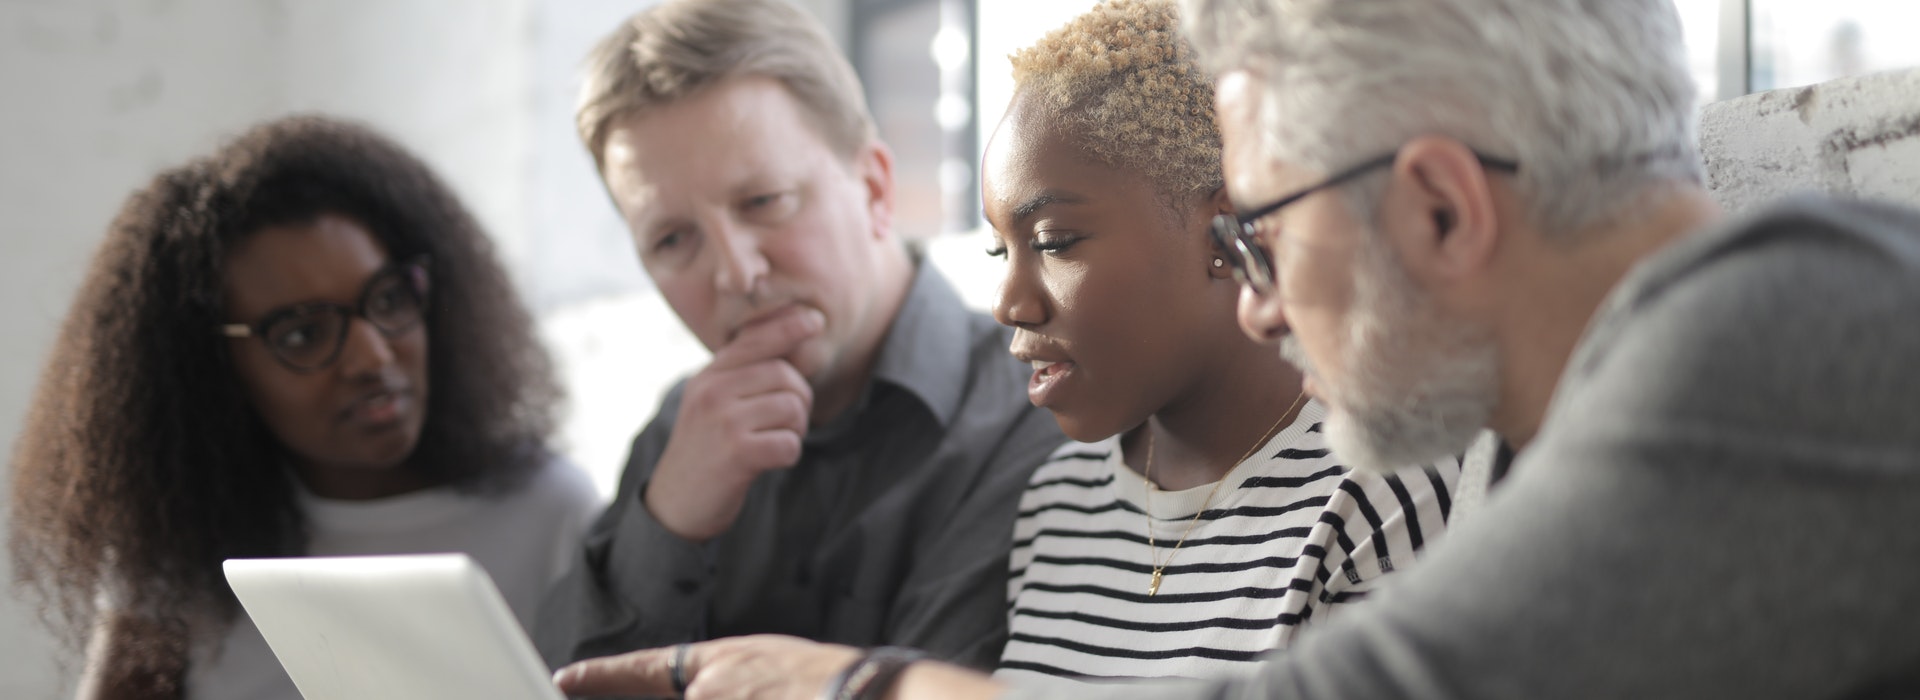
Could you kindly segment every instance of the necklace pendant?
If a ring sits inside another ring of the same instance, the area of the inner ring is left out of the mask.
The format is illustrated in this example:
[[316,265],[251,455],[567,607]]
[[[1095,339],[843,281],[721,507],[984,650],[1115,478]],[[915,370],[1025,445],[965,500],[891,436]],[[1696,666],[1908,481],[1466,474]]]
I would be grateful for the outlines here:
[[1157,570],[1152,573],[1148,593],[1150,597],[1157,595],[1158,589],[1160,588],[1162,577],[1162,572]]

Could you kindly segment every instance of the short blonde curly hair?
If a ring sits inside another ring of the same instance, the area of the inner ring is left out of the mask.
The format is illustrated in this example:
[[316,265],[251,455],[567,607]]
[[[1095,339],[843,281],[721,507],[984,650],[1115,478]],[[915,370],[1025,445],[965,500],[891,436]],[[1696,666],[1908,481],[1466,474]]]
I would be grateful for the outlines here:
[[1132,170],[1147,178],[1163,194],[1174,196],[1213,191],[1225,184],[1221,168],[1221,141],[1213,107],[1213,82],[1181,33],[1176,5],[1169,0],[1110,0],[1100,4],[1011,57],[1016,90],[1056,117],[1089,154],[1108,166]]

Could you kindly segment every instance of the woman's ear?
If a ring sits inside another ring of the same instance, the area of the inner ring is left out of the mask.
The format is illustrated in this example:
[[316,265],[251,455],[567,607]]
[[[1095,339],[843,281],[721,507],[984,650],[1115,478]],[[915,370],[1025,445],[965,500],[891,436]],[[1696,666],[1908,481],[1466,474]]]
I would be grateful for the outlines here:
[[1221,186],[1212,191],[1207,198],[1208,205],[1205,209],[1207,216],[1203,222],[1201,231],[1211,254],[1208,260],[1208,274],[1215,279],[1234,280],[1233,267],[1227,262],[1226,251],[1220,249],[1220,245],[1210,231],[1216,216],[1234,213],[1233,207],[1225,187]]

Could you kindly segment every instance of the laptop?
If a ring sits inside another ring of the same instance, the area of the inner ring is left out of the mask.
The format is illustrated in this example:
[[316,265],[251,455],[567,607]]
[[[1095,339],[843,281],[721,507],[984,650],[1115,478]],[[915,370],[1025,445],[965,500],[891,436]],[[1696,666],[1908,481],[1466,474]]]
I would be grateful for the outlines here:
[[486,572],[463,553],[350,557],[314,557],[271,559],[229,559],[224,564],[226,579],[305,700],[487,700],[565,700],[551,682],[548,670]]

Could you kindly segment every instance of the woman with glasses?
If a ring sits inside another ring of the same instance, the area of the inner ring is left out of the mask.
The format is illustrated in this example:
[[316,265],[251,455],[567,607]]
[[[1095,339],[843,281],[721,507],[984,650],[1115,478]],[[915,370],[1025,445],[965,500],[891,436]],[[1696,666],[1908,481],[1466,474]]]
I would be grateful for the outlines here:
[[[1224,193],[1219,132],[1214,124],[1211,84],[1181,37],[1173,4],[1154,0],[1117,0],[1101,4],[1013,58],[1015,98],[986,151],[982,187],[984,209],[1006,269],[994,314],[1015,330],[1011,352],[1034,365],[1028,398],[1051,411],[1072,442],[1036,471],[1021,501],[1010,563],[1009,638],[996,678],[1018,682],[1215,675],[1244,668],[1373,590],[1383,576],[1408,565],[1443,530],[1459,468],[1455,461],[1390,471],[1351,470],[1332,457],[1320,428],[1324,409],[1301,391],[1301,372],[1243,333],[1235,320],[1244,260],[1216,244],[1210,232],[1215,217],[1233,211]],[[831,683],[829,697],[871,697],[913,656],[890,650],[867,654],[778,638],[750,638],[697,645],[631,668],[676,668],[682,680],[718,692],[773,685],[796,697]],[[992,696],[952,668],[927,663],[955,697]],[[600,684],[563,671],[561,687],[580,694],[661,689]]]
[[53,349],[13,457],[12,550],[14,568],[43,596],[67,639],[86,648],[80,696],[124,698],[298,698],[297,692],[226,586],[220,564],[227,558],[465,551],[486,568],[524,624],[599,503],[585,476],[545,448],[559,391],[527,315],[473,218],[425,165],[395,144],[357,125],[319,118],[291,118],[257,127],[213,154],[162,173],[128,200],[108,231]]

